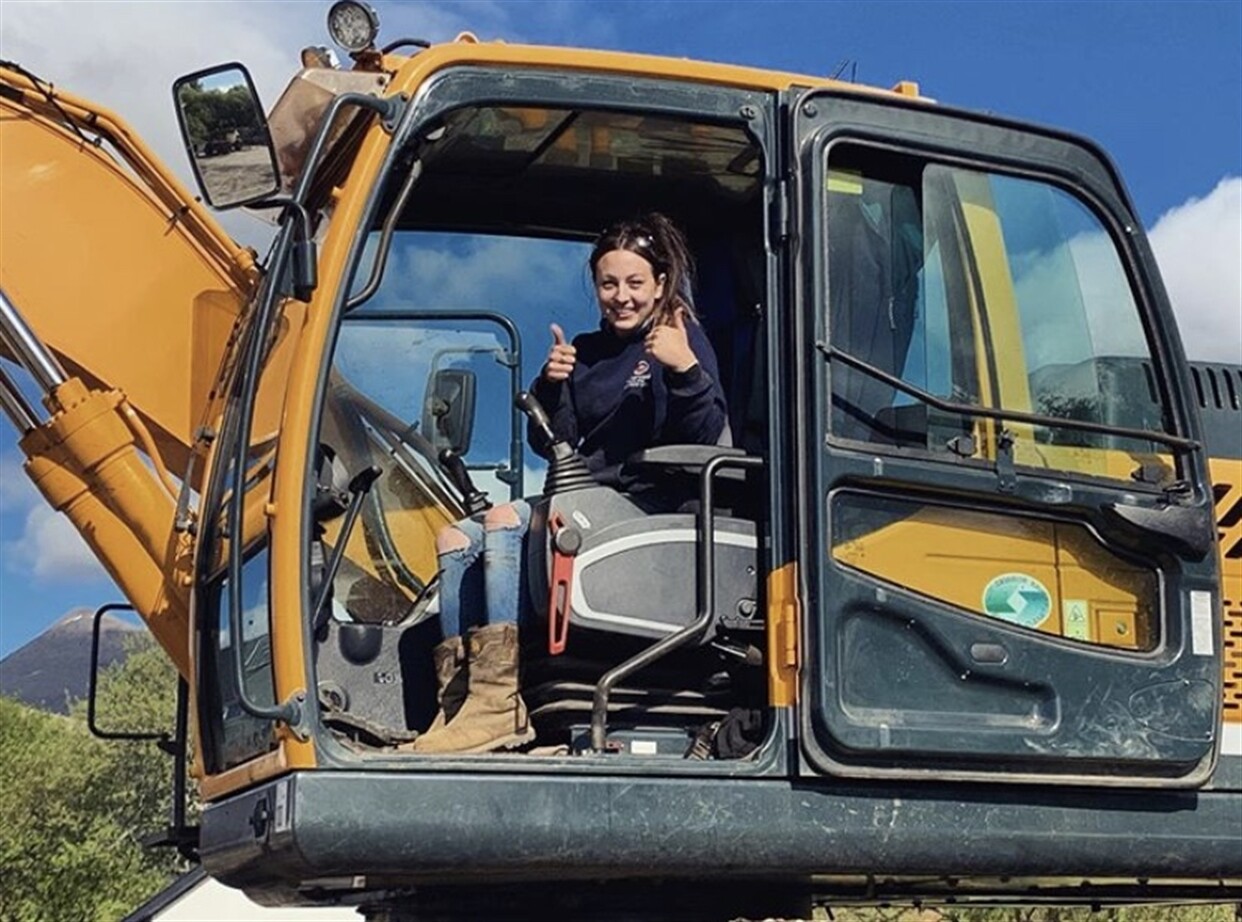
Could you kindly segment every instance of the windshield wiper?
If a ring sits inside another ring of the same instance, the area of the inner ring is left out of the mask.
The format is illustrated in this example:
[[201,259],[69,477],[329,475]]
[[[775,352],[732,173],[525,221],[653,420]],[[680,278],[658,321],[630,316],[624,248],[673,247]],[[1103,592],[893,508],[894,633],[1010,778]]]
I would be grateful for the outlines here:
[[1197,450],[1201,444],[1195,440],[1158,431],[1119,426],[1105,423],[1070,419],[1023,411],[984,407],[945,400],[844,351],[823,341],[816,341],[816,347],[828,360],[837,360],[927,404],[943,411],[968,417],[1027,423],[1048,428],[1057,428],[1089,432],[1137,440],[1147,440],[1185,451]]

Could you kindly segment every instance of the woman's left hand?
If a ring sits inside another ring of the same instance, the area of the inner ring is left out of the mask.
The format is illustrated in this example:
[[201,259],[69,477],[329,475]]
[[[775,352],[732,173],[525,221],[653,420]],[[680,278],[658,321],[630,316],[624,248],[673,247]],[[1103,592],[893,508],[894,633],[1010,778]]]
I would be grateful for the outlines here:
[[677,372],[685,372],[698,363],[697,357],[689,345],[687,332],[685,311],[679,308],[673,314],[669,322],[655,326],[645,337],[646,352],[668,369]]

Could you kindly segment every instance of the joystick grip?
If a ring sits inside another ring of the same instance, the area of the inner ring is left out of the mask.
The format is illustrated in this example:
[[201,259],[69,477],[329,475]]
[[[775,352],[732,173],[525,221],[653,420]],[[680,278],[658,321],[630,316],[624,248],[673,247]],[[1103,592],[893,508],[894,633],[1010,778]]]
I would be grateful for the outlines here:
[[465,463],[461,456],[449,448],[445,448],[438,455],[440,463],[463,497],[468,513],[473,514],[484,511],[492,506],[486,494],[476,488],[472,481]]
[[552,430],[549,417],[543,407],[533,395],[526,391],[519,391],[514,398],[515,406],[529,418],[549,444],[555,443],[557,440]]
[[514,402],[516,407],[526,415],[545,441],[550,446],[549,465],[545,479],[544,494],[550,496],[594,485],[594,480],[585,462],[572,445],[563,439],[557,439],[552,430],[547,413],[535,397],[528,392],[522,391],[515,395]]

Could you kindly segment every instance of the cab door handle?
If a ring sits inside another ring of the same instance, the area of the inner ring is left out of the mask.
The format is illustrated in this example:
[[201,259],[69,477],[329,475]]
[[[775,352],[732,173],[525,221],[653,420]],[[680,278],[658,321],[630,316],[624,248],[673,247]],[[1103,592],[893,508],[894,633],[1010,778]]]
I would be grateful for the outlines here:
[[1158,537],[1162,546],[1172,550],[1184,559],[1195,562],[1204,559],[1214,547],[1215,526],[1210,509],[1205,504],[1183,505],[1137,506],[1109,502],[1102,507],[1106,519],[1138,538],[1148,539]]

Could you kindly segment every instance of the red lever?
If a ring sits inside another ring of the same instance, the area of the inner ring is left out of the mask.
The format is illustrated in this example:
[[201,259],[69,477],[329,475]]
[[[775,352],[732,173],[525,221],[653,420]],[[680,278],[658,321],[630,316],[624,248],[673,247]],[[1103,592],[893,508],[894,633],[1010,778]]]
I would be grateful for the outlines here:
[[570,615],[570,604],[573,570],[573,556],[559,550],[556,535],[566,525],[559,513],[554,513],[550,516],[548,526],[551,539],[552,564],[551,568],[548,623],[549,627],[548,646],[549,655],[558,655],[563,653],[566,647]]

